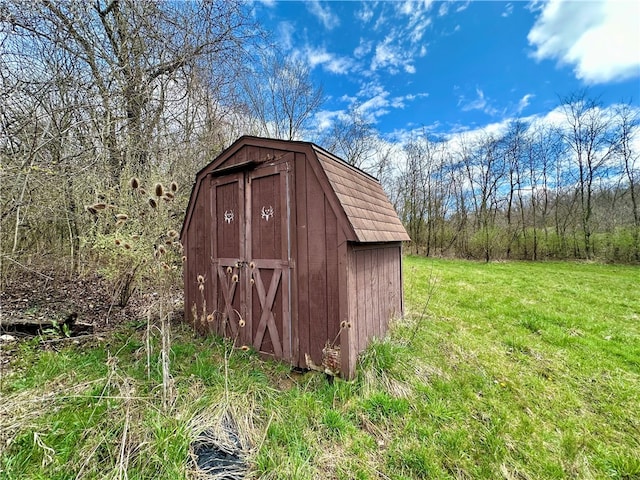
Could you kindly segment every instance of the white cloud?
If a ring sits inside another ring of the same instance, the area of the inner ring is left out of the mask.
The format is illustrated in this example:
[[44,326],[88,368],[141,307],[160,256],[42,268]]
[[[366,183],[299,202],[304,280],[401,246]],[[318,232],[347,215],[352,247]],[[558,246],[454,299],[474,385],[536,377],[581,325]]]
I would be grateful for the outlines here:
[[508,17],[513,13],[513,9],[514,7],[512,3],[507,3],[505,7],[505,9],[501,15],[503,17]]
[[363,85],[356,95],[356,99],[352,105],[355,104],[358,111],[368,122],[375,123],[376,118],[388,112],[388,108],[390,104],[388,97],[389,93],[382,85],[372,82]]
[[389,113],[389,100],[387,99],[388,91],[383,94],[377,95],[368,100],[360,105],[358,109],[363,118],[370,123],[376,123],[378,117],[382,116]]
[[421,41],[427,28],[432,22],[430,18],[425,18],[415,22],[411,29],[409,33],[409,37],[412,43],[416,43]]
[[412,101],[419,98],[425,98],[429,96],[429,94],[427,93],[420,93],[416,94],[409,94],[404,97],[407,100]]
[[329,6],[323,6],[320,1],[316,0],[305,2],[305,3],[310,13],[316,16],[326,29],[330,30],[338,26],[340,23],[339,17],[332,12]]
[[[543,128],[549,127],[564,130],[570,128],[567,122],[566,114],[561,105],[545,113],[536,114],[525,117],[508,116],[498,121],[481,125],[449,124],[445,126],[437,123],[429,125],[423,125],[418,128],[397,130],[393,132],[393,144],[397,146],[398,152],[402,154],[402,147],[407,141],[421,137],[428,133],[443,140],[446,145],[446,151],[452,154],[461,153],[463,145],[470,146],[483,141],[490,137],[499,138],[507,133],[513,121],[520,121],[524,123],[526,132],[534,135]],[[636,127],[632,134],[633,147],[636,151],[640,150],[640,127]],[[605,117],[612,118],[618,105],[611,105],[601,110]],[[640,116],[640,107],[632,107],[635,114]]]
[[397,3],[400,12],[405,15],[412,15],[414,12],[415,3],[410,0],[406,0],[408,1],[398,2],[398,5]]
[[[416,43],[422,40],[424,34],[426,29],[432,22],[431,18],[428,15],[434,1],[429,0],[421,1],[408,0],[408,1],[396,3],[396,11],[399,15],[403,15],[409,17],[406,23],[407,27],[403,33],[403,37],[408,38],[412,43]],[[402,23],[406,22],[403,18]]]
[[382,85],[372,82],[363,85],[357,94],[356,98],[348,97],[349,103],[352,107],[355,105],[358,111],[366,121],[373,123],[377,123],[377,118],[388,113],[392,109],[400,109],[405,108],[406,104],[417,99],[427,97],[428,93],[409,94],[404,96],[397,96],[390,99],[390,94]]
[[640,2],[621,0],[605,0],[585,2],[566,2],[558,0],[553,0],[543,4],[537,21],[528,35],[528,41],[535,49],[533,55],[537,60],[556,59],[561,64],[573,65],[576,77],[590,84],[604,83],[632,78],[640,75],[640,31],[638,19],[640,18]]
[[315,113],[315,123],[317,132],[322,132],[328,130],[332,126],[336,119],[340,118],[345,112],[341,110],[336,111],[322,110]]
[[353,68],[353,62],[349,58],[343,57],[332,57],[329,61],[325,63],[324,68],[330,72],[336,74],[346,74],[350,72]]
[[290,50],[293,46],[293,34],[295,30],[294,26],[289,22],[283,21],[278,24],[278,33],[279,43],[282,48],[286,51]]
[[374,32],[375,31],[379,31],[385,24],[387,20],[387,18],[383,12],[381,12],[378,17],[373,27]]
[[385,70],[392,75],[402,72],[410,74],[416,73],[415,58],[427,55],[427,43],[425,39],[432,24],[432,14],[431,10],[434,3],[432,0],[425,0],[419,1],[409,0],[400,2],[381,2],[367,8],[375,9],[377,18],[374,28],[385,32],[384,37],[375,44],[367,43],[363,40],[353,53],[358,58],[364,58],[371,53],[370,72],[362,72],[367,75],[377,71]]
[[307,63],[313,68],[319,65],[325,64],[333,59],[333,56],[324,50],[314,49],[308,48],[306,52]]
[[359,59],[362,58],[367,55],[372,51],[372,45],[373,45],[372,41],[363,39],[361,37],[358,47],[355,48],[354,52],[354,56]]
[[340,100],[348,104],[352,104],[357,101],[357,97],[345,94],[340,97]]
[[422,12],[429,10],[434,2],[434,0],[424,0],[420,1],[412,0],[408,0],[397,3],[398,11],[405,15],[410,16],[414,16]]
[[377,44],[375,48],[375,53],[371,63],[371,69],[374,71],[380,68],[384,68],[388,66],[392,66],[397,67],[400,63],[401,52],[397,46],[393,45],[393,37],[388,35],[382,42]]
[[394,97],[391,101],[390,105],[395,108],[404,108],[408,102],[410,102],[420,98],[425,98],[430,95],[427,93],[418,93],[416,94],[408,94],[404,96],[400,96]]
[[517,107],[517,113],[519,113],[523,111],[529,104],[530,103],[530,99],[534,97],[536,95],[532,94],[525,94],[520,100]]
[[477,97],[473,100],[469,100],[464,96],[459,97],[458,105],[461,106],[462,111],[482,110],[486,107],[487,103],[486,99],[484,97],[484,93],[480,88],[476,88]]
[[476,88],[476,97],[470,100],[463,95],[460,96],[458,100],[458,106],[460,106],[462,111],[466,111],[477,110],[481,111],[488,115],[495,116],[500,112],[495,108],[493,107],[489,101],[485,96],[484,92],[480,88]]
[[362,9],[357,11],[355,15],[357,19],[364,23],[369,23],[373,17],[374,13],[372,8],[371,8],[367,2],[363,2],[362,5]]
[[[532,133],[548,127],[558,129],[565,132],[570,133],[572,127],[567,117],[567,113],[562,105],[560,105],[545,113],[535,114],[521,119],[527,126],[527,131]],[[605,119],[616,122],[616,110],[624,105],[618,104],[613,104],[605,107],[597,107],[591,112],[597,117],[601,115]],[[640,151],[640,126],[636,126],[630,131],[631,147],[633,151]],[[631,110],[632,115],[640,115],[640,107],[634,106]],[[615,163],[617,160],[613,158],[610,160]]]
[[467,9],[469,5],[471,2],[471,0],[467,0],[467,1],[463,3],[456,8],[456,12],[461,12]]
[[350,72],[354,67],[354,63],[349,57],[341,57],[327,51],[323,48],[317,48],[307,47],[304,51],[296,53],[295,56],[304,56],[308,65],[312,68],[319,66],[328,71],[335,74],[345,74]]
[[498,138],[507,132],[511,119],[505,119],[498,122],[490,123],[483,126],[479,128],[468,130],[465,135],[468,136],[475,137],[475,140],[479,140],[488,136]]
[[375,52],[370,67],[372,71],[386,68],[391,74],[397,74],[402,69],[408,73],[415,73],[415,68],[413,64],[413,56],[415,52],[404,50],[399,42],[393,34],[388,34],[382,42],[377,44],[375,48]]

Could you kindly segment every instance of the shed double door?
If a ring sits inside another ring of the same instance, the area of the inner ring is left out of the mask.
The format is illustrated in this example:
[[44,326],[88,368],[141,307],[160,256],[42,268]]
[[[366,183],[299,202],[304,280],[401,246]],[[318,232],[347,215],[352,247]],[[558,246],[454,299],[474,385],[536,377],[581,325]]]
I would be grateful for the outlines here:
[[212,264],[211,273],[214,281],[215,317],[218,333],[236,340],[236,345],[247,345],[262,353],[289,361],[292,357],[291,293],[290,171],[293,161],[285,158],[277,163],[212,178],[211,182],[213,227],[212,238]]

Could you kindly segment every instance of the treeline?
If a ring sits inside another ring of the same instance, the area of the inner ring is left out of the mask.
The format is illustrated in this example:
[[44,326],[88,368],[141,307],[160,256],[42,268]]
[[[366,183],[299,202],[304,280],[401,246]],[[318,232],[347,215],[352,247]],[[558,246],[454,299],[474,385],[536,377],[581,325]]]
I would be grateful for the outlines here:
[[[250,5],[240,0],[216,0],[204,2],[158,2],[151,0],[39,1],[4,0],[0,5],[0,225],[2,281],[11,272],[21,272],[30,262],[74,272],[83,269],[114,269],[110,265],[133,265],[129,273],[115,282],[127,282],[158,246],[157,230],[179,229],[195,173],[242,134],[297,138],[322,100],[322,91],[311,83],[308,67],[279,53],[255,21]],[[159,197],[153,194],[156,183],[178,185],[177,191]],[[146,250],[133,259],[134,247],[145,239]],[[129,188],[132,177],[141,188]],[[122,245],[130,246],[124,261]],[[156,205],[149,213],[142,205]]]
[[502,133],[461,134],[447,139],[416,136],[404,146],[404,158],[398,174],[390,184],[396,206],[413,241],[412,250],[427,255],[452,256],[485,260],[500,259],[596,259],[604,261],[636,263],[640,261],[640,171],[638,127],[638,112],[627,103],[606,109],[582,93],[573,95],[562,102],[553,121],[512,121]]
[[0,282],[26,268],[59,268],[70,273],[96,268],[112,278],[124,297],[137,281],[169,231],[179,230],[195,173],[242,134],[314,141],[382,180],[413,240],[412,249],[422,254],[484,259],[600,259],[619,262],[640,262],[639,167],[637,110],[628,105],[606,110],[585,95],[570,96],[559,109],[561,122],[516,121],[503,133],[457,135],[442,139],[420,134],[401,144],[385,141],[356,104],[340,116],[329,131],[315,132],[313,120],[323,101],[322,90],[313,83],[308,65],[280,53],[256,24],[249,5],[241,1],[157,2],[152,0],[36,1],[6,0],[0,4]]

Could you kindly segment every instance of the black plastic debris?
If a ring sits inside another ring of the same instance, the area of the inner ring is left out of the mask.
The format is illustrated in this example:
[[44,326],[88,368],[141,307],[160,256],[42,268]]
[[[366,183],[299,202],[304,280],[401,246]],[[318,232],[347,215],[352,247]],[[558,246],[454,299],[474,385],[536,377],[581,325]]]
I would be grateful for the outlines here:
[[237,480],[245,478],[247,467],[243,457],[243,448],[236,429],[232,421],[225,417],[217,430],[210,429],[203,431],[191,445],[195,462],[200,472],[212,478],[223,480]]

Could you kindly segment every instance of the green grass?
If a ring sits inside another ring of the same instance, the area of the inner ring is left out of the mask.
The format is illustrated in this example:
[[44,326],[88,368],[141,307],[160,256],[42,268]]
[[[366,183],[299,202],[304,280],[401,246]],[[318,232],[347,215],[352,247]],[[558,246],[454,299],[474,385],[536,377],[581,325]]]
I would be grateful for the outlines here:
[[145,346],[140,332],[124,331],[112,335],[107,343],[88,348],[68,348],[55,353],[23,345],[10,374],[2,379],[0,410],[0,478],[15,479],[120,478],[198,478],[189,468],[189,446],[199,433],[231,417],[238,428],[254,478],[291,479],[426,479],[546,479],[585,478],[640,479],[640,272],[639,268],[585,263],[480,263],[407,257],[404,264],[406,319],[395,321],[389,338],[374,343],[361,357],[357,379],[328,384],[321,374],[295,375],[282,365],[261,361],[253,352],[232,351],[221,340],[194,338],[186,327],[175,328],[171,362],[175,400],[169,409],[162,409],[157,339],[153,349],[151,378],[147,378]]
[[639,478],[638,460],[640,448],[640,399],[640,270],[636,268],[578,263],[499,263],[489,264],[437,261],[409,258],[405,267],[407,305],[417,316],[429,281],[436,284],[427,319],[423,319],[415,346],[425,364],[441,366],[445,381],[426,388],[438,397],[453,396],[452,410],[458,414],[446,426],[462,432],[471,456],[470,461],[459,460],[454,463],[473,477],[524,476],[528,478]]

